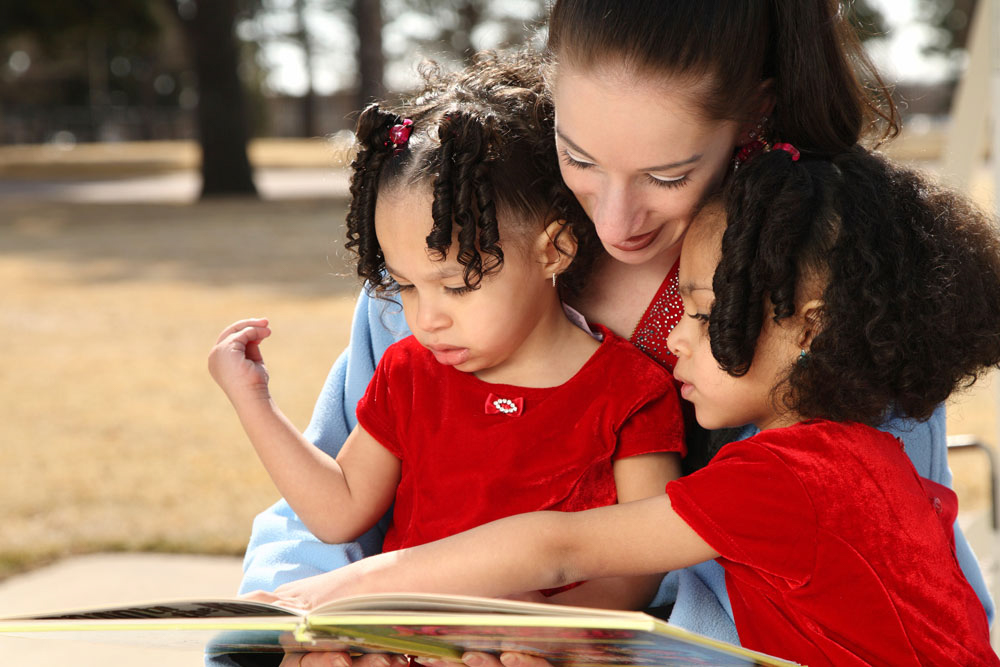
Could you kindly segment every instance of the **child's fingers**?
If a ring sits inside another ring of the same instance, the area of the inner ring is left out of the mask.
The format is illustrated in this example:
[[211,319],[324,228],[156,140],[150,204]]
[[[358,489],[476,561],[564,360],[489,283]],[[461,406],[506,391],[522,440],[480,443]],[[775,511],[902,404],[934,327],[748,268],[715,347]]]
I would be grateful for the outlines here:
[[256,590],[240,595],[239,597],[246,600],[267,603],[273,603],[278,601],[278,597],[272,592],[261,590]]
[[216,343],[220,343],[234,333],[251,326],[258,327],[267,327],[269,320],[266,318],[249,318],[235,322],[224,329],[218,337]]
[[257,345],[271,335],[271,330],[266,327],[256,326],[250,325],[231,333],[216,345],[224,349],[237,347],[244,348],[249,351],[252,347],[256,352]]

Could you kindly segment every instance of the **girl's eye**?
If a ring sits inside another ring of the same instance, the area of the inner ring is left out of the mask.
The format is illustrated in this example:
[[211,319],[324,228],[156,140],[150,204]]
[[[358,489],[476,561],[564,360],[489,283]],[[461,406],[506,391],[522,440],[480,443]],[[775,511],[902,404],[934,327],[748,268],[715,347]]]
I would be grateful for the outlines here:
[[391,281],[386,287],[385,292],[388,294],[397,294],[409,290],[413,288],[413,284],[401,284],[395,280],[391,280]]
[[447,292],[452,295],[459,296],[467,294],[479,288],[477,287],[471,287],[463,285],[459,287],[445,287]]
[[593,163],[582,161],[574,157],[565,149],[560,149],[560,154],[563,162],[569,166],[581,169],[588,169],[595,166]]
[[666,177],[656,176],[652,174],[647,174],[648,181],[653,185],[659,187],[674,188],[681,187],[687,184],[688,178],[686,175],[677,177]]

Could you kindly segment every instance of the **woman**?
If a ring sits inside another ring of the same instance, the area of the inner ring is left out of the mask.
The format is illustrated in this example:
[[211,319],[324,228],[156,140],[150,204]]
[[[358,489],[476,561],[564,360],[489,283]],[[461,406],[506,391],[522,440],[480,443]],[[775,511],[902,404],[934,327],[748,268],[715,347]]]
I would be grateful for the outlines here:
[[[684,233],[699,204],[760,142],[783,141],[809,152],[832,155],[860,141],[877,142],[897,133],[896,115],[882,85],[873,99],[859,80],[878,81],[836,0],[558,0],[550,16],[548,48],[552,63],[547,75],[556,110],[556,143],[565,179],[593,221],[609,256],[595,270],[588,292],[575,306],[589,318],[619,332],[666,366],[673,366],[665,338],[680,315],[673,278]],[[373,532],[353,545],[324,546],[307,533],[281,501],[257,518],[247,555],[243,590],[272,589],[281,583],[324,571],[378,549],[381,537]],[[353,409],[386,345],[407,332],[401,322],[362,295],[355,315],[351,346],[335,364],[306,435],[326,450],[335,451],[354,423]],[[670,622],[728,641],[737,641],[721,570],[712,563],[668,576],[653,604],[673,605]],[[943,409],[922,425],[900,418],[885,427],[901,436],[921,475],[942,483],[951,483],[946,461]],[[993,609],[976,563],[960,531],[955,531],[964,571],[992,617]]]

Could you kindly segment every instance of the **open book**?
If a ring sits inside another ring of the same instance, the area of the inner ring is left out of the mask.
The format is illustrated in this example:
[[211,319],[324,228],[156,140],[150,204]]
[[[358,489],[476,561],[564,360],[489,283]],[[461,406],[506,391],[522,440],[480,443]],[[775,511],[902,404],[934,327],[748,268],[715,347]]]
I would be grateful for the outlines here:
[[286,650],[345,651],[353,653],[378,652],[456,659],[466,650],[494,652],[519,651],[541,656],[558,665],[789,665],[794,664],[685,631],[647,614],[463,596],[414,594],[380,594],[341,599],[306,614],[277,606],[241,600],[191,600],[55,613],[0,620],[0,635],[74,639],[148,646],[205,647],[206,653],[279,652]]

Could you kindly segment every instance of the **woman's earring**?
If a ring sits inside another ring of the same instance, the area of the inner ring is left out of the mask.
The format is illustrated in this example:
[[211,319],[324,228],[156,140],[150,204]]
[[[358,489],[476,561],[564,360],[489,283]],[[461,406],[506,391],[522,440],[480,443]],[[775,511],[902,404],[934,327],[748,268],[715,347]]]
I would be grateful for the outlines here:
[[809,352],[804,349],[800,349],[800,353],[798,357],[797,362],[801,364],[808,362],[809,356]]
[[770,151],[771,145],[767,137],[768,133],[767,126],[769,119],[765,114],[759,121],[755,127],[748,132],[748,142],[739,147],[732,160],[732,168],[733,172],[737,171],[741,165],[760,153]]
[[766,142],[765,135],[766,137],[766,127],[769,120],[768,115],[763,115],[755,127],[749,131],[748,136],[751,141],[758,139],[760,139]]
[[553,287],[556,287],[557,275],[556,273],[553,273],[551,277]]

